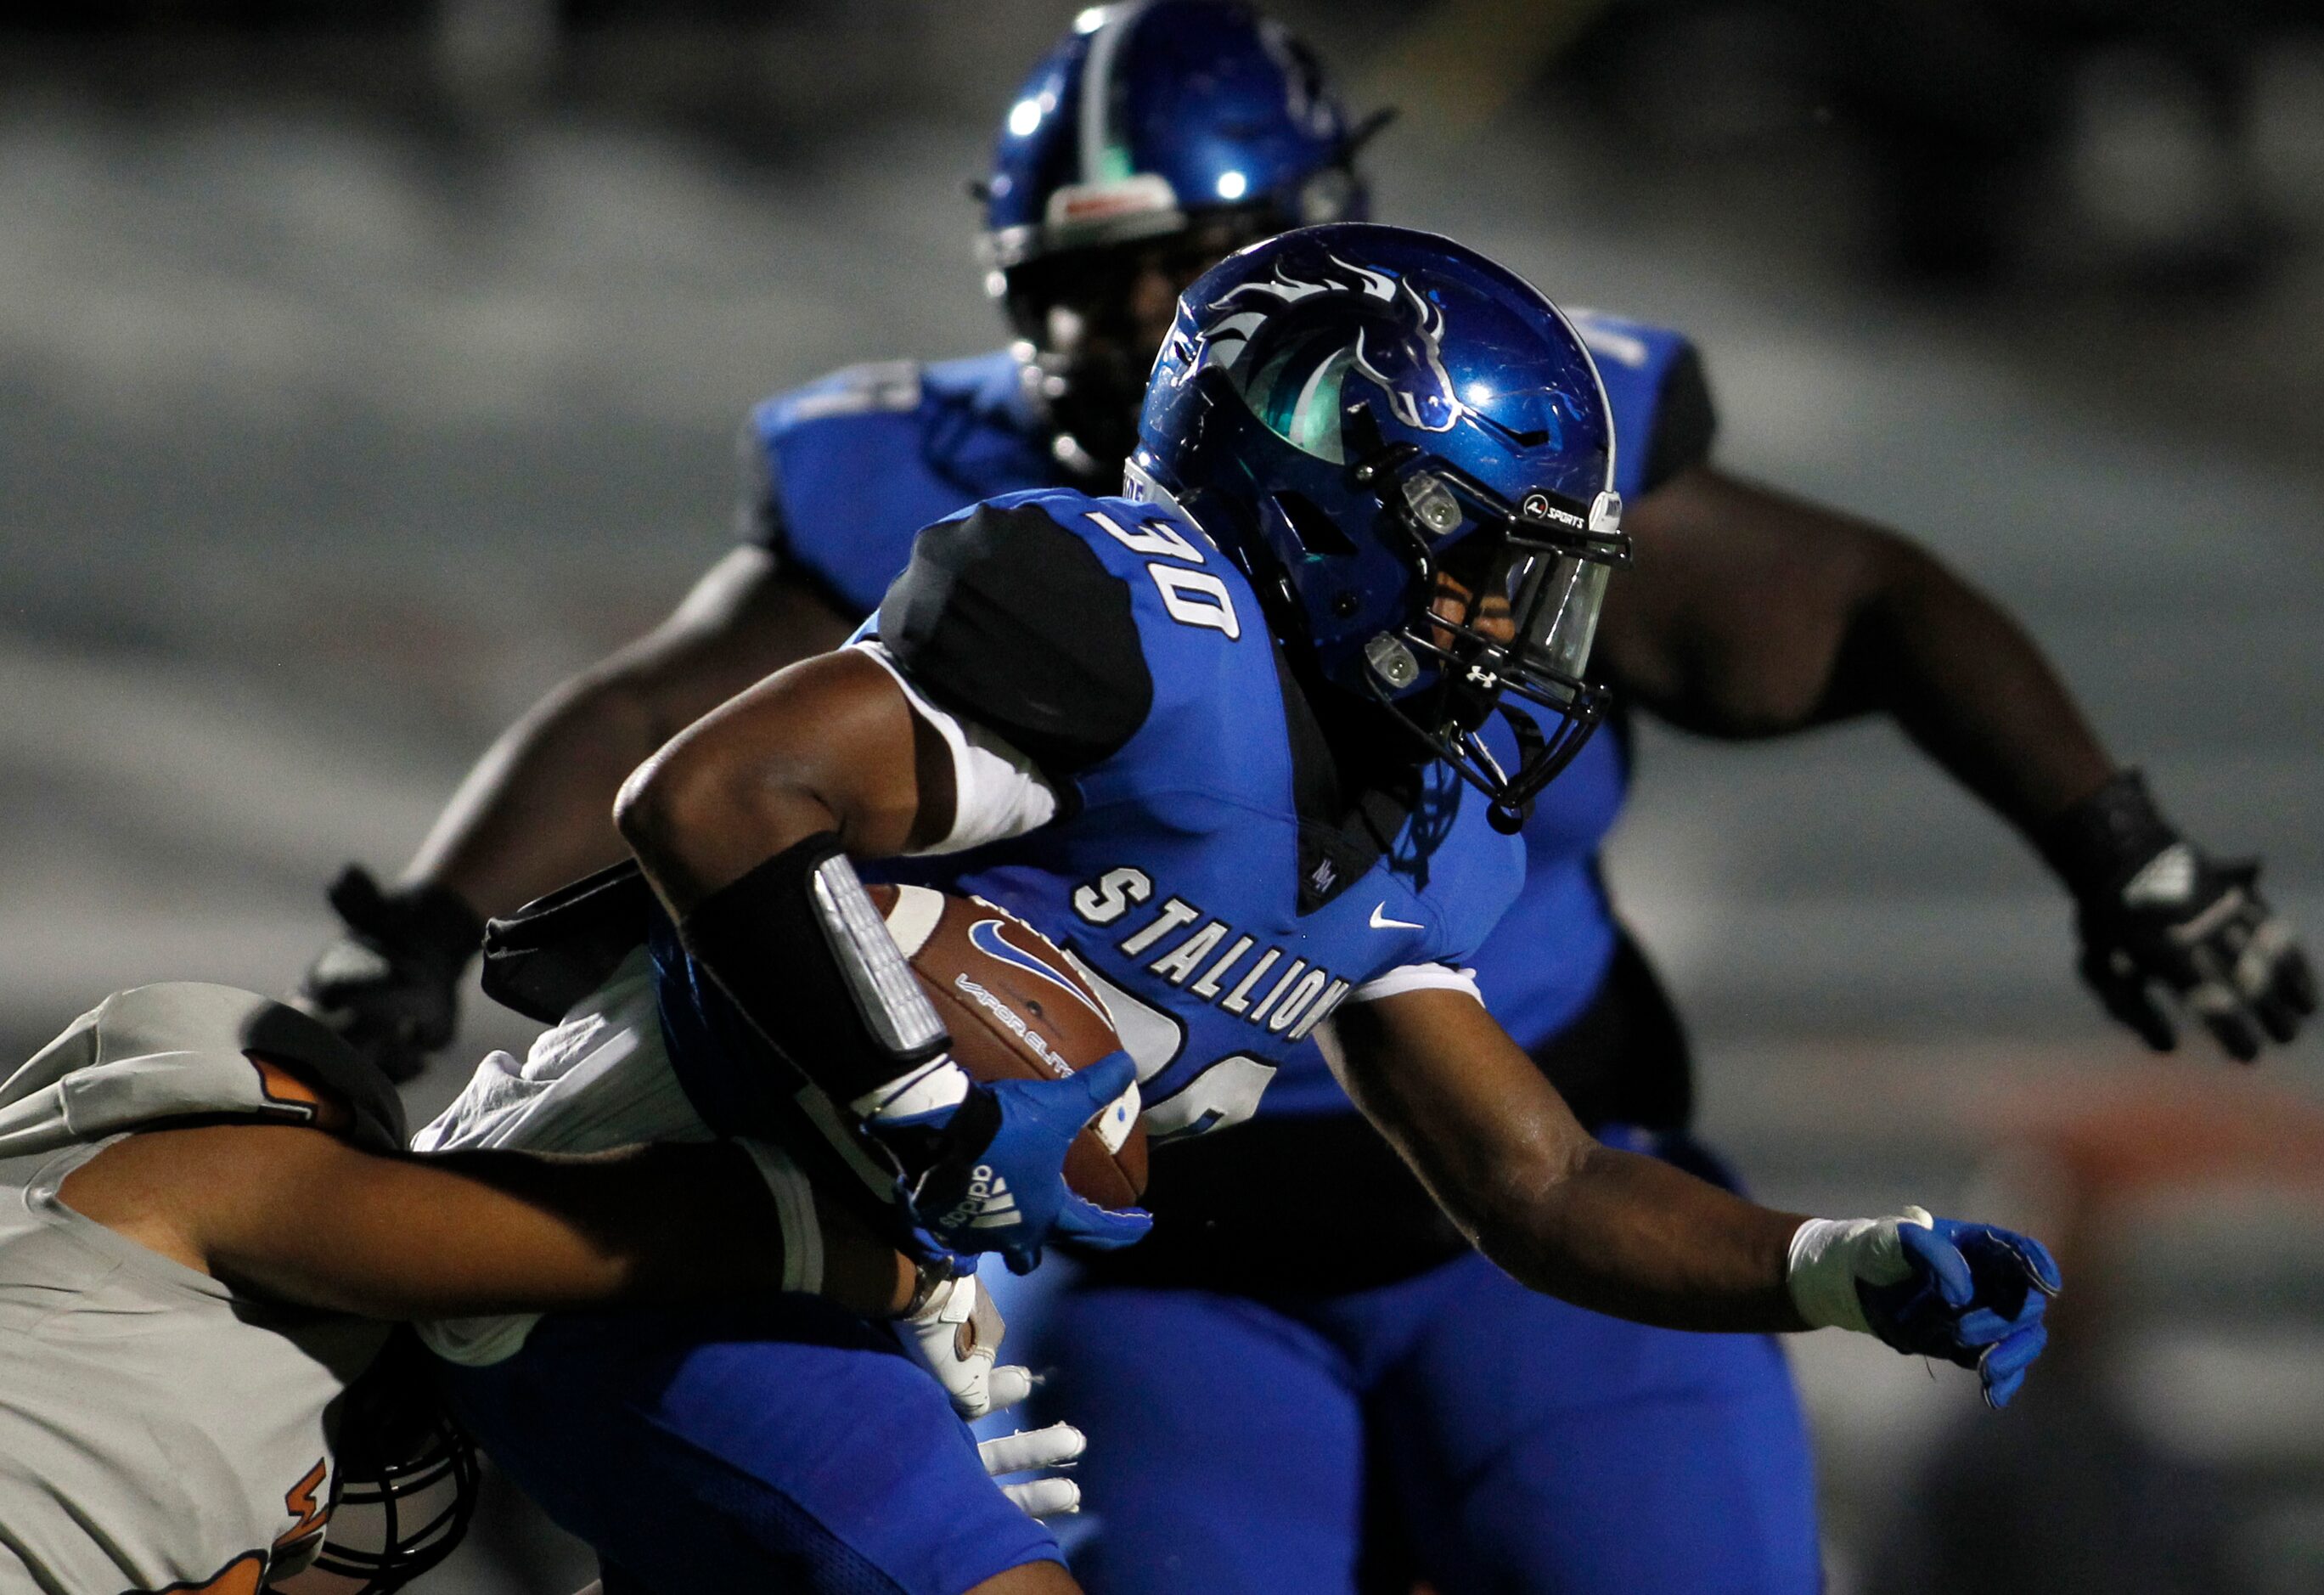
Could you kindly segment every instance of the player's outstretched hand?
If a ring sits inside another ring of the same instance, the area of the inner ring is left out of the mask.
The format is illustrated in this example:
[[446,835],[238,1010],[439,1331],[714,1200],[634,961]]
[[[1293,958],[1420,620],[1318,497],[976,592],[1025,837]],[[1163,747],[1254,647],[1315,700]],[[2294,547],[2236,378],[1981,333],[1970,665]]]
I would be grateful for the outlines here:
[[1912,1209],[1894,1231],[1904,1277],[1882,1284],[1859,1276],[1856,1288],[1872,1332],[1900,1351],[1939,1357],[1978,1370],[1987,1403],[2004,1406],[2023,1383],[2026,1369],[2046,1345],[2043,1313],[2063,1285],[2056,1263],[2036,1240],[1995,1226],[1932,1218],[1924,1210]]
[[1029,1395],[1033,1379],[1023,1366],[998,1364],[997,1356],[1007,1329],[1001,1314],[972,1272],[935,1279],[899,1323],[908,1347],[945,1390],[960,1417],[973,1421],[1013,1406]]
[[420,886],[385,892],[361,866],[350,864],[327,890],[328,900],[347,928],[345,936],[325,947],[304,975],[299,993],[302,1002],[391,1077],[399,1082],[418,1074],[429,1054],[449,1043],[456,1019],[456,988],[468,960],[482,944],[483,922],[457,896],[441,887]]
[[[903,1195],[922,1247],[935,1253],[1001,1252],[1013,1272],[1027,1273],[1038,1262],[1043,1244],[1056,1237],[1102,1250],[1128,1245],[1145,1236],[1152,1219],[1141,1209],[1104,1209],[1073,1192],[1062,1174],[1066,1154],[1081,1129],[1135,1083],[1135,1065],[1126,1053],[1117,1051],[1067,1077],[1037,1081],[1013,1080],[975,1084],[958,1106],[942,1111],[937,1155]],[[910,1120],[890,1120],[883,1129],[908,1129]]]
[[2082,949],[2079,969],[2108,1012],[2160,1052],[2175,1048],[2177,1029],[2156,993],[2157,987],[2204,1024],[2225,1050],[2244,1062],[2256,1058],[2264,1038],[2288,1044],[2319,1003],[2316,978],[2289,925],[2256,892],[2257,862],[2215,861],[2186,840],[2159,814],[2138,771],[2126,769],[2045,826],[2036,838],[2043,853],[2075,896]]
[[[1061,1422],[1038,1430],[1017,1432],[981,1443],[978,1452],[987,1473],[998,1481],[1010,1474],[1072,1467],[1086,1449],[1086,1437],[1071,1424]],[[999,1485],[1002,1493],[1029,1517],[1038,1519],[1079,1512],[1080,1488],[1070,1479],[1050,1475]]]
[[2289,922],[2271,908],[2256,890],[2257,861],[2212,862],[2185,842],[2165,848],[2110,897],[2083,900],[2078,918],[2083,947],[2080,970],[2109,1013],[2161,1052],[2176,1046],[2175,1028],[2152,990],[2159,984],[2207,1027],[2222,1047],[2239,1061],[2255,1060],[2264,1037],[2288,1044],[2318,1005],[2316,979]]
[[2046,1345],[2045,1310],[2063,1284],[2057,1265],[2039,1241],[1995,1226],[1933,1218],[1924,1209],[1912,1207],[1894,1218],[1845,1222],[1812,1220],[1796,1232],[1791,1244],[1790,1281],[1794,1301],[1811,1325],[1850,1328],[1875,1335],[1899,1351],[1941,1358],[1978,1370],[1987,1405],[2005,1406],[2023,1383],[2028,1368]]

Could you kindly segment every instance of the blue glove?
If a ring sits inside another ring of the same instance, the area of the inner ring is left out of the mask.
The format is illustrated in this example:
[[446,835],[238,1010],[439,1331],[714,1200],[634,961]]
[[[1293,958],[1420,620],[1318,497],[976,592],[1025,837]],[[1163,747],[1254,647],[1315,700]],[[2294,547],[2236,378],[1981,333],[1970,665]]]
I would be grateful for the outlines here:
[[1994,1226],[1938,1218],[1927,1224],[1902,1223],[1896,1231],[1900,1254],[1912,1270],[1906,1278],[1886,1285],[1858,1280],[1857,1290],[1871,1332],[1899,1351],[1938,1357],[1978,1371],[1986,1402],[1996,1409],[2006,1406],[2023,1383],[2028,1368],[2047,1344],[2043,1320],[2048,1301],[2062,1288],[2060,1271],[2045,1248],[2032,1239]]
[[1932,1218],[1923,1209],[1911,1208],[1897,1217],[1839,1222],[1812,1219],[1795,1232],[1790,1250],[1790,1290],[1802,1315],[1811,1325],[1847,1327],[1871,1333],[1899,1351],[1940,1358],[1978,1371],[1986,1400],[1996,1408],[2007,1405],[2046,1343],[2043,1313],[2062,1286],[2058,1267],[2040,1242],[1994,1226]]
[[918,1117],[882,1122],[876,1129],[882,1137],[934,1130],[916,1174],[898,1182],[899,1197],[922,1249],[930,1255],[1000,1251],[1013,1272],[1029,1273],[1047,1240],[1062,1239],[1102,1250],[1129,1245],[1144,1237],[1153,1221],[1142,1209],[1104,1209],[1073,1192],[1062,1175],[1066,1153],[1083,1129],[1136,1081],[1135,1065],[1127,1054],[1118,1050],[1087,1068],[1059,1079],[977,1083],[958,1104]]

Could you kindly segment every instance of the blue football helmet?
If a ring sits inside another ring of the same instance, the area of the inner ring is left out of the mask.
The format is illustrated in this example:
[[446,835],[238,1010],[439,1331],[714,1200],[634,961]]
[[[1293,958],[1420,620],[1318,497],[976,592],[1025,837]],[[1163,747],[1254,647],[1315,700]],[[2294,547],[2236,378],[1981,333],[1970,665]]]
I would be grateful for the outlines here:
[[1351,128],[1311,51],[1278,24],[1224,0],[1136,0],[1091,9],[1037,67],[1006,113],[991,176],[982,185],[991,290],[1007,307],[1028,383],[1065,442],[1058,457],[1093,475],[1110,478],[1129,450],[1145,376],[1178,290],[1232,250],[1296,226],[1362,216],[1365,192],[1351,163],[1358,146],[1385,118]]
[[[1174,499],[1223,543],[1251,576],[1280,633],[1326,683],[1370,699],[1493,800],[1495,823],[1514,830],[1532,798],[1580,750],[1605,705],[1583,675],[1609,570],[1629,562],[1614,482],[1615,445],[1608,401],[1591,355],[1566,318],[1529,283],[1474,252],[1439,236],[1380,225],[1346,223],[1304,228],[1243,249],[1188,287],[1151,377],[1130,473],[1132,490]],[[1506,696],[1533,713],[1508,712],[1519,758],[1506,769],[1479,733]]]
[[1363,189],[1350,164],[1355,135],[1308,49],[1277,23],[1226,0],[1133,0],[1090,9],[1033,71],[1009,110],[984,192],[988,241],[993,263],[1004,272],[1056,252],[1130,241],[1181,230],[1198,214],[1222,210],[1254,213],[1273,223],[1267,232],[1356,215]]

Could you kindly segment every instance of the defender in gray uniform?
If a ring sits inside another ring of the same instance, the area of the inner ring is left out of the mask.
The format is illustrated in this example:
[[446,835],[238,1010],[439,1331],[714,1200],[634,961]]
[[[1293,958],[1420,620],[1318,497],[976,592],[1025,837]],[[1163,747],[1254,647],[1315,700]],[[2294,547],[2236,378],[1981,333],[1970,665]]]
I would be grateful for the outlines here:
[[[254,994],[222,986],[172,982],[116,992],[0,1083],[0,1595],[258,1590],[316,1563],[339,1490],[338,1408],[401,1319],[632,1304],[748,1303],[804,1289],[875,1317],[914,1306],[918,1280],[910,1266],[845,1213],[817,1207],[780,1154],[737,1143],[667,1145],[575,1159],[491,1149],[420,1158],[404,1154],[401,1111],[383,1079],[314,1019]],[[389,1545],[356,1561],[383,1590],[423,1570]],[[1065,1442],[1028,1437],[993,1461],[1045,1466]],[[438,1526],[428,1562],[449,1550]]]

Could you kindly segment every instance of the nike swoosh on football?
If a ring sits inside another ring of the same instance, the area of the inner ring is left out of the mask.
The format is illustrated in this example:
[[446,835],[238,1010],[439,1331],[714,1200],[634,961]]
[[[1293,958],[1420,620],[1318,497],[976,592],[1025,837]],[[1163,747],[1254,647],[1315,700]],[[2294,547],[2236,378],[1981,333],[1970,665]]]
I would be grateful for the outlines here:
[[1376,905],[1371,914],[1370,923],[1371,928],[1383,929],[1395,927],[1410,928],[1425,928],[1422,924],[1384,917],[1385,901]]

